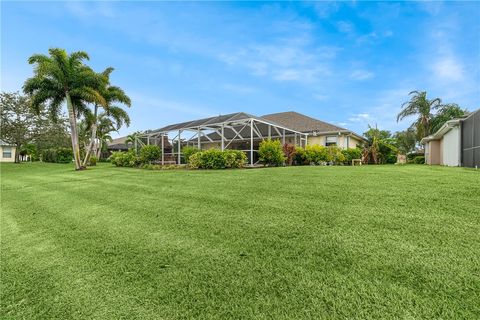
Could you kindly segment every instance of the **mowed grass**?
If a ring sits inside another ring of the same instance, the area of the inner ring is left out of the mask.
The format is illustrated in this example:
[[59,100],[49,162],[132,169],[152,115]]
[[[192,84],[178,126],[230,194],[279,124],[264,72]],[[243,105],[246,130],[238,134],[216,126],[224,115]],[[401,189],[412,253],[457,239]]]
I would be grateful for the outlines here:
[[304,167],[214,171],[151,171],[113,167],[107,163],[80,173],[74,172],[72,165],[34,164],[1,164],[1,319],[361,319],[480,319],[480,171],[457,168],[418,166]]

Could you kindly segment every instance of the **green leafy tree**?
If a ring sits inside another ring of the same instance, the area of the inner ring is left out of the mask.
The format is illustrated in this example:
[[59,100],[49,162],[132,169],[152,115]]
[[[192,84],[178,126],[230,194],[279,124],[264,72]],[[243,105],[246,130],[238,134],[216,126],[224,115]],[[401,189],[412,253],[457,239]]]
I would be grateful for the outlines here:
[[400,153],[405,154],[414,151],[416,144],[416,133],[414,128],[408,128],[407,130],[401,131],[395,133],[394,138],[396,140],[396,144]]
[[[128,127],[130,124],[130,119],[126,111],[116,104],[123,104],[130,108],[131,104],[130,99],[120,87],[110,85],[110,75],[114,69],[110,67],[108,68],[99,75],[105,80],[101,82],[100,87],[96,89],[101,94],[105,101],[104,106],[97,103],[94,106],[94,110],[92,116],[90,128],[91,132],[90,142],[86,150],[86,154],[83,161],[83,165],[87,164],[92,153],[98,155],[98,149],[101,149],[100,141],[97,140],[97,129],[100,124],[98,123],[105,118],[111,118],[112,126],[115,131],[119,130],[124,124]],[[103,108],[104,112],[98,115],[99,108]],[[103,132],[103,134],[108,134],[107,132]]]
[[441,128],[443,124],[450,120],[463,117],[467,114],[467,110],[460,108],[457,104],[451,103],[453,104],[446,104],[441,106],[438,111],[433,117],[430,122],[430,130],[429,134],[433,134]]
[[430,122],[433,116],[433,111],[441,107],[441,98],[436,98],[431,100],[427,98],[427,93],[424,91],[413,91],[408,94],[411,96],[410,100],[406,102],[402,105],[402,109],[397,116],[397,122],[402,120],[407,117],[416,116],[417,118],[412,125],[416,130],[417,136],[417,140],[419,141],[430,133]]
[[82,62],[86,60],[90,58],[87,53],[80,51],[69,54],[63,49],[53,48],[49,50],[49,55],[37,54],[31,56],[28,60],[29,63],[34,65],[34,76],[26,80],[23,89],[25,93],[31,95],[31,106],[37,113],[41,105],[46,104],[53,119],[57,117],[60,112],[62,104],[66,102],[70,127],[71,142],[74,156],[75,168],[77,170],[84,168],[81,163],[77,126],[77,118],[86,112],[88,103],[93,103],[101,105],[106,105],[104,97],[96,90],[101,86],[102,78]]
[[1,114],[0,133],[1,139],[15,146],[17,151],[15,158],[15,162],[20,162],[20,150],[27,144],[33,140],[36,132],[35,127],[36,124],[35,115],[30,109],[30,104],[27,97],[23,96],[18,93],[12,93],[2,92],[0,95],[0,106]]

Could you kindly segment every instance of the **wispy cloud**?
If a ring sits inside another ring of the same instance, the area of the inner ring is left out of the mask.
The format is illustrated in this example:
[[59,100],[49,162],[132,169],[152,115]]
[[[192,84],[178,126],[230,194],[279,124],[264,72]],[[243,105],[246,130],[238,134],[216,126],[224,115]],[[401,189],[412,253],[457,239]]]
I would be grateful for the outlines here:
[[350,74],[350,78],[354,80],[358,80],[358,81],[370,79],[374,77],[374,73],[367,70],[359,69],[360,70],[355,70]]
[[65,4],[67,10],[71,13],[79,18],[83,19],[92,17],[97,16],[101,16],[105,18],[111,18],[115,17],[114,8],[107,2],[91,2],[85,3],[77,1],[72,1]]
[[351,22],[347,21],[338,21],[336,25],[338,30],[343,33],[352,33],[354,30],[354,26]]
[[461,63],[457,60],[455,56],[451,55],[449,56],[445,56],[441,57],[434,62],[431,67],[434,72],[436,79],[445,82],[456,82],[460,81],[464,79],[464,68]]

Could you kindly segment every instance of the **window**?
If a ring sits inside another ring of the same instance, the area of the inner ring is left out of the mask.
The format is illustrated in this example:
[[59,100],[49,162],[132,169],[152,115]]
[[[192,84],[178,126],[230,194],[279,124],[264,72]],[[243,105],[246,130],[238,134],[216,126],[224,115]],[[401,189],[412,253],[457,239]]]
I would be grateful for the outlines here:
[[348,149],[350,144],[350,137],[348,136],[346,136],[346,143],[345,148]]
[[3,147],[3,152],[2,157],[5,158],[11,158],[12,156],[12,148],[10,147]]
[[336,136],[327,136],[326,139],[326,144],[324,145],[329,146],[335,146],[337,145],[338,137]]

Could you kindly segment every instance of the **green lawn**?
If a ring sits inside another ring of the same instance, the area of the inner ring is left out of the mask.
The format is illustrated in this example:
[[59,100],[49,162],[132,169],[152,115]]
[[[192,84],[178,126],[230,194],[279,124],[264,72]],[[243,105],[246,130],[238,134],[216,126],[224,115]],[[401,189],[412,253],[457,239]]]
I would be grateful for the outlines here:
[[464,169],[420,166],[298,167],[246,170],[206,171],[151,171],[113,167],[107,163],[80,173],[73,171],[72,165],[37,164],[1,165],[1,311],[2,319],[288,319],[311,318],[338,319],[467,319],[480,319],[480,171]]

